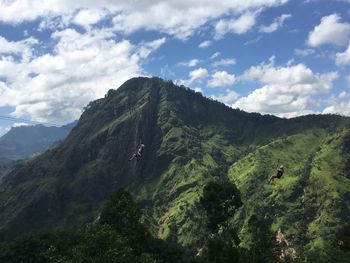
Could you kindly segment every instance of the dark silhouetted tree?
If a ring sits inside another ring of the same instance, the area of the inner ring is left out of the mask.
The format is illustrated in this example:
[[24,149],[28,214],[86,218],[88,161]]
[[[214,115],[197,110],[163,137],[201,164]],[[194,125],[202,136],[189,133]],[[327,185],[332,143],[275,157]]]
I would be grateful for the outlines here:
[[235,185],[229,182],[222,183],[210,182],[204,187],[203,194],[200,201],[206,212],[208,220],[208,227],[211,233],[211,235],[207,241],[201,260],[204,262],[215,262],[219,263],[234,262],[239,262],[240,254],[238,246],[239,242],[235,230],[229,225],[229,221],[234,215],[236,211],[242,204],[240,194]]
[[241,196],[238,190],[235,185],[229,182],[221,183],[214,182],[210,182],[203,188],[203,195],[200,200],[200,201],[206,212],[208,220],[208,227],[212,233],[216,233],[221,227],[227,227],[229,219],[233,216],[237,209],[242,206]]

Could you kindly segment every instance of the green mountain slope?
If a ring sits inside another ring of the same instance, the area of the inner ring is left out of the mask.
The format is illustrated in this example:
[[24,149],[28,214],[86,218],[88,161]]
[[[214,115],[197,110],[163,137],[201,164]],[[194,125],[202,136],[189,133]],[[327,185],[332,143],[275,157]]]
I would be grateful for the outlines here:
[[[349,155],[341,148],[350,132],[346,129],[328,131],[316,128],[311,130],[282,138],[260,147],[231,166],[229,176],[237,185],[243,194],[242,199],[246,201],[245,206],[240,212],[235,221],[243,226],[241,233],[243,240],[249,240],[249,236],[245,232],[248,218],[253,214],[262,215],[271,222],[273,232],[281,228],[290,241],[300,250],[315,250],[322,251],[324,247],[324,241],[329,239],[336,231],[349,217],[349,201],[350,179],[349,174],[344,165],[349,159]],[[278,158],[285,166],[285,175],[273,186],[266,184],[266,180],[273,172],[273,166]]]
[[[231,223],[241,227],[242,246],[249,246],[249,235],[246,224],[252,214],[270,219],[272,230],[280,228],[299,250],[305,245],[307,251],[321,247],[328,235],[349,219],[349,138],[350,118],[329,115],[325,116],[312,115],[288,120],[270,116],[264,116],[231,109],[220,103],[205,98],[200,94],[157,78],[136,78],[128,81],[117,90],[110,90],[105,98],[90,103],[76,126],[62,144],[31,161],[23,167],[8,174],[1,185],[6,190],[0,194],[0,237],[9,238],[24,232],[48,228],[71,227],[92,221],[97,217],[102,201],[118,187],[125,186],[130,190],[143,210],[145,223],[150,227],[154,234],[162,238],[175,240],[183,245],[195,248],[200,248],[207,233],[205,225],[205,214],[198,201],[203,187],[210,180],[231,180],[235,182],[242,194],[243,206]],[[285,165],[285,175],[273,186],[267,184],[267,179],[274,171],[278,160]],[[140,162],[128,162],[128,158],[137,149],[140,139],[146,146]]]

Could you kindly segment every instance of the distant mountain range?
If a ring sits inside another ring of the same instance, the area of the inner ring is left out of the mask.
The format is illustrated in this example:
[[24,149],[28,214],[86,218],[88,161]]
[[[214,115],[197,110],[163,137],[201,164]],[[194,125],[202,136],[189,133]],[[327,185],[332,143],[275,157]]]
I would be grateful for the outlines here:
[[36,154],[39,154],[53,146],[60,141],[62,141],[69,133],[76,123],[76,122],[60,127],[47,127],[43,125],[13,127],[10,131],[1,137],[0,138],[0,164],[3,164],[22,159],[25,159]]
[[[157,78],[133,78],[116,90],[110,90],[106,96],[89,104],[76,126],[62,143],[11,172],[5,177],[1,186],[4,190],[0,195],[0,238],[10,238],[25,232],[49,228],[61,228],[78,226],[95,220],[99,213],[101,205],[109,195],[119,187],[126,187],[135,197],[144,214],[144,221],[158,237],[176,241],[185,246],[194,249],[201,248],[208,233],[205,224],[205,213],[199,202],[205,183],[214,180],[230,180],[236,184],[242,196],[243,205],[229,223],[237,227],[242,247],[250,247],[253,241],[247,225],[252,216],[264,219],[272,231],[280,229],[299,254],[319,253],[331,235],[350,219],[350,118],[333,115],[312,115],[289,119],[244,112],[230,108],[221,103],[211,100],[194,91]],[[275,172],[277,164],[284,164],[285,174],[273,185],[268,184],[268,178]],[[127,159],[137,150],[140,141],[146,145],[139,161]]]

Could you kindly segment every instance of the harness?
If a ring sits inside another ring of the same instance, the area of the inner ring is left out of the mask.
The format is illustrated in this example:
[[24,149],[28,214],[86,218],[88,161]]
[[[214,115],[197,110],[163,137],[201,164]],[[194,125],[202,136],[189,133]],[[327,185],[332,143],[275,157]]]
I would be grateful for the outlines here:
[[279,179],[281,178],[284,172],[284,170],[283,169],[279,169],[278,168],[276,177]]

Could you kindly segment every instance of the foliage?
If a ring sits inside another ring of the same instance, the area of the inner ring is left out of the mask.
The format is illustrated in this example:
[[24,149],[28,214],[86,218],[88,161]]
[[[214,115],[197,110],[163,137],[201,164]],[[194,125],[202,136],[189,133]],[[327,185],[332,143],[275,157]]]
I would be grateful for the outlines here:
[[277,257],[277,246],[274,233],[270,229],[268,222],[262,218],[258,218],[256,215],[252,215],[248,221],[248,226],[251,240],[250,241],[250,246],[249,253],[244,257],[249,258],[249,262],[256,263],[272,262],[276,261]]
[[106,224],[111,226],[123,236],[127,237],[131,242],[150,239],[149,234],[144,225],[140,223],[141,217],[141,213],[139,209],[134,202],[129,192],[128,192],[123,189],[119,189],[109,197],[102,210],[100,215],[99,222],[101,224]]
[[235,211],[242,206],[242,202],[240,198],[240,194],[235,185],[229,182],[222,183],[210,182],[203,188],[203,195],[200,200],[202,205],[205,209],[208,220],[208,226],[211,233],[208,239],[202,256],[204,261],[221,263],[239,261],[239,249],[238,247],[239,241],[234,230],[228,224],[229,219],[234,216]]
[[239,262],[240,260],[240,251],[233,240],[226,240],[224,239],[220,236],[215,235],[208,240],[203,256],[199,259],[203,262],[215,262],[220,263]]
[[0,243],[0,262],[33,262],[37,263],[66,262],[107,263],[111,262],[126,263],[185,262],[184,253],[181,249],[176,246],[151,236],[144,225],[140,223],[140,212],[129,193],[123,189],[118,189],[107,201],[102,210],[100,220],[96,223],[88,226],[84,229],[77,231],[70,231],[60,232],[54,231],[43,233],[32,234],[18,237],[13,241]]
[[234,214],[237,209],[242,206],[242,203],[239,192],[235,185],[229,182],[224,183],[220,184],[215,182],[210,182],[203,188],[203,195],[200,201],[206,212],[208,219],[208,226],[211,233],[217,233],[220,228],[224,228],[228,226],[228,221]]
[[71,258],[73,255],[72,247],[76,246],[80,242],[81,236],[77,233],[70,231],[65,231],[63,232],[45,232],[34,234],[29,234],[16,238],[14,241],[5,243],[0,243],[0,262],[18,263],[29,262],[41,263],[56,262],[55,260],[49,261],[53,258],[61,260]]
[[326,262],[330,262],[345,263],[349,261],[350,255],[350,223],[346,223],[343,227],[339,228],[335,235],[331,237],[327,244],[326,244],[324,253],[320,256],[315,253],[310,256],[316,260],[321,263]]

